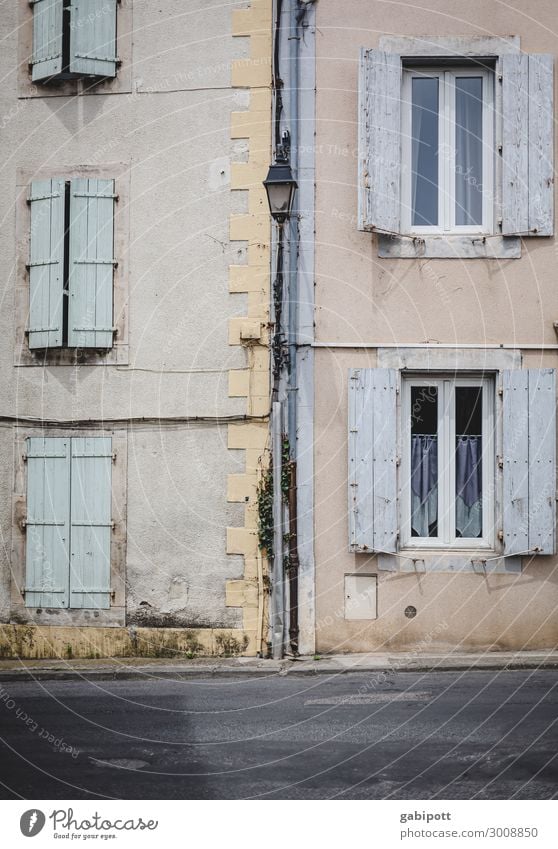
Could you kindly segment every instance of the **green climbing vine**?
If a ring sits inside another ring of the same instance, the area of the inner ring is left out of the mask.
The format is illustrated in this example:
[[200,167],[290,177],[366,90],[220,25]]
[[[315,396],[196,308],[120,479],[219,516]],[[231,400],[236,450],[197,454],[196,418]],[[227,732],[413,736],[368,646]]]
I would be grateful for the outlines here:
[[[273,464],[271,455],[269,465],[262,473],[257,489],[258,534],[259,548],[269,556],[273,554],[273,534],[274,530],[273,517]],[[283,500],[288,503],[290,483],[291,467],[289,439],[284,436],[282,441],[281,474],[281,489]]]

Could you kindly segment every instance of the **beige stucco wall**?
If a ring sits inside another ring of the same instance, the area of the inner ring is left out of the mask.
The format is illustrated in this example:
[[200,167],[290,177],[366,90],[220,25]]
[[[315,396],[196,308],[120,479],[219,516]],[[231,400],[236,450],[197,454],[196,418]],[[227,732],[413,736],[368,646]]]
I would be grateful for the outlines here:
[[[381,35],[519,35],[522,51],[558,53],[554,3],[540,0],[526,17],[524,4],[516,0],[504,5],[475,0],[467,4],[453,0],[432,0],[408,3],[322,0],[317,4],[316,279],[316,341],[368,344],[417,342],[464,343],[557,343],[552,323],[558,319],[556,239],[525,239],[520,260],[379,260],[375,236],[357,231],[357,67],[360,47],[376,47]],[[321,651],[370,649],[457,644],[468,647],[527,648],[555,645],[558,640],[558,570],[555,558],[540,558],[525,564],[522,575],[378,574],[378,620],[351,622],[343,620],[343,582],[345,573],[376,573],[376,559],[348,553],[347,500],[347,372],[350,367],[374,367],[376,353],[372,350],[316,350],[315,488],[316,492],[315,526],[317,647]],[[557,367],[557,353],[524,352],[523,367]],[[403,616],[406,605],[415,605],[419,614],[411,621]]]
[[[245,392],[229,392],[232,373],[246,375],[250,354],[241,344],[230,345],[230,318],[250,314],[246,287],[229,288],[229,266],[248,262],[248,241],[231,241],[231,218],[248,211],[248,192],[232,190],[232,163],[248,161],[249,143],[239,131],[231,138],[232,115],[250,107],[250,82],[235,83],[231,76],[234,63],[245,69],[251,66],[249,32],[233,38],[234,14],[251,6],[244,0],[226,2],[126,0],[126,20],[133,20],[131,67],[120,69],[126,80],[131,75],[131,92],[112,90],[106,84],[98,94],[18,98],[18,3],[8,3],[0,16],[1,65],[0,116],[3,155],[0,170],[0,254],[2,261],[0,328],[0,375],[3,414],[56,418],[223,416],[251,414]],[[14,279],[16,263],[16,174],[19,169],[61,168],[111,162],[130,164],[130,235],[126,248],[129,271],[129,366],[14,367]],[[129,431],[127,507],[128,515],[127,598],[129,621],[182,626],[243,627],[242,597],[227,607],[226,582],[244,576],[243,558],[239,552],[227,553],[227,528],[245,525],[245,503],[227,502],[227,476],[246,472],[245,451],[233,445],[230,451],[227,424],[172,426],[145,425]],[[7,425],[0,428],[0,520],[2,535],[0,594],[0,621],[9,621],[9,603],[13,429]]]

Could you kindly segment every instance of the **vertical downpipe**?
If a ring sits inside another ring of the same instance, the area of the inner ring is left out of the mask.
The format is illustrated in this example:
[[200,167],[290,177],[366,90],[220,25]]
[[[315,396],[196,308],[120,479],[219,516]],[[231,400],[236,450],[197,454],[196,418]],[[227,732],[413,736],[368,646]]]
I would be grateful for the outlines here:
[[281,659],[283,655],[284,604],[283,549],[282,494],[281,487],[282,447],[282,404],[275,400],[272,405],[272,457],[273,479],[273,534],[274,538],[271,591],[271,632],[272,654],[273,659]]

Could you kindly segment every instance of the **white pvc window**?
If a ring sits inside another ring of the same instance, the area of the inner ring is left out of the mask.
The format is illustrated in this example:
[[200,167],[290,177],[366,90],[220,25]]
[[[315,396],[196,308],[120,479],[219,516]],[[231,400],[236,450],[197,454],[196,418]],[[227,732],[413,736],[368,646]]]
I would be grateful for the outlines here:
[[404,69],[402,100],[402,219],[404,231],[412,233],[457,233],[492,233],[493,222],[494,142],[494,74],[487,69],[472,67],[461,69]]
[[443,547],[466,548],[492,547],[494,543],[494,388],[491,379],[429,377],[425,378],[408,378],[403,381],[402,402],[401,524],[403,547]]

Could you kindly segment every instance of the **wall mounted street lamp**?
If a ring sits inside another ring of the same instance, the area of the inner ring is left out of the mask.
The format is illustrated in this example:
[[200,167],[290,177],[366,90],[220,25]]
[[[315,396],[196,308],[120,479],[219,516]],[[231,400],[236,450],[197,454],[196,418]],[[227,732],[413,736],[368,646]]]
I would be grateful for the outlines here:
[[297,188],[297,183],[293,176],[291,168],[287,161],[280,162],[270,165],[268,174],[263,183],[266,189],[271,216],[281,225],[288,219],[291,213],[295,192]]

